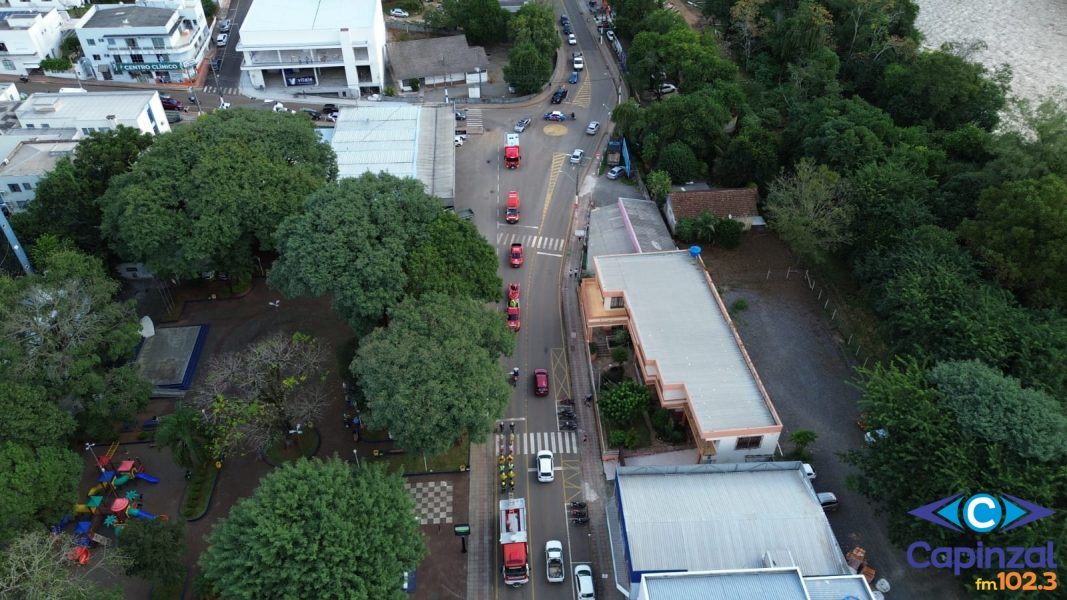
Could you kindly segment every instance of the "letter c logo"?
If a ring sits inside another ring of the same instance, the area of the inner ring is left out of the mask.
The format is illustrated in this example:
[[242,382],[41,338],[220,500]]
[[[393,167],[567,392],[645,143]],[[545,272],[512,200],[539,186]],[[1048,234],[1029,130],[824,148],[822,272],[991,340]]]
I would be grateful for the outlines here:
[[1003,515],[1003,509],[999,501],[991,495],[982,493],[971,497],[964,505],[964,522],[973,531],[982,533],[991,531],[997,527]]

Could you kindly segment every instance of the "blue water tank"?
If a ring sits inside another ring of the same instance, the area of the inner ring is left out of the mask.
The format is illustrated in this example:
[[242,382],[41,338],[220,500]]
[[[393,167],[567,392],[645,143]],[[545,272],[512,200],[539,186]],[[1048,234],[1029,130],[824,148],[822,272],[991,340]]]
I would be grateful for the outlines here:
[[701,254],[702,250],[700,246],[693,245],[689,248],[689,252],[692,258],[697,258]]

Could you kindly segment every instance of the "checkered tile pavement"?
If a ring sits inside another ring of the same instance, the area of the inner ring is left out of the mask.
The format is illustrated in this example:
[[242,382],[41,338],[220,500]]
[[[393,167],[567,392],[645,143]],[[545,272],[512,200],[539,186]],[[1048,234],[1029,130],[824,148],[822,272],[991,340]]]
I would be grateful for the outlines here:
[[420,516],[420,525],[435,524],[447,524],[453,522],[453,494],[452,483],[447,481],[421,481],[405,485],[415,501],[417,511]]

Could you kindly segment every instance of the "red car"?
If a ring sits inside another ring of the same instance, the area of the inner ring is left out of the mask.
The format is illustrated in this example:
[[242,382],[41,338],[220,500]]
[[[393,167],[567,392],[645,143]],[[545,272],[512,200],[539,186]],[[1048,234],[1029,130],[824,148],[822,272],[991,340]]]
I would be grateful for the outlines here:
[[536,369],[534,373],[534,389],[535,396],[547,396],[549,392],[549,379],[547,370],[543,369]]
[[507,223],[514,224],[518,222],[520,218],[520,200],[518,192],[514,191],[510,191],[507,197],[505,219]]
[[518,268],[522,266],[524,258],[523,247],[522,243],[512,243],[509,258],[509,263],[511,267]]
[[521,288],[519,283],[510,283],[507,292],[507,303],[506,307],[507,323],[508,327],[516,332],[521,329],[520,310],[520,298]]

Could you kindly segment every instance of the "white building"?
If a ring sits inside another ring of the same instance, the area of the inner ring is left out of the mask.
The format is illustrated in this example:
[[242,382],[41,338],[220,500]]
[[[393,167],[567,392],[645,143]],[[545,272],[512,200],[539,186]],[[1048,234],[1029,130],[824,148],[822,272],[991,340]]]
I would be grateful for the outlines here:
[[35,140],[12,136],[1,136],[0,141],[0,188],[0,204],[5,205],[12,212],[22,211],[34,197],[38,181],[55,167],[58,160],[73,153],[79,142],[66,140]]
[[634,362],[644,383],[652,388],[662,407],[672,411],[689,430],[697,449],[695,462],[724,463],[770,460],[776,451],[783,426],[767,392],[701,259],[682,250],[593,257],[593,276],[582,279],[580,300],[585,326],[586,341],[594,341],[595,330],[625,327],[633,344]]
[[157,134],[171,131],[157,91],[79,92],[72,93],[34,93],[14,111],[21,127],[29,129],[72,128],[86,134],[96,130],[107,131],[122,125],[134,128],[146,133]]
[[301,87],[306,91],[337,93],[349,97],[380,93],[386,83],[385,56],[386,33],[381,4],[378,0],[254,0],[240,27],[237,50],[243,54],[242,71],[247,73],[253,86],[259,90],[268,86]]
[[26,75],[29,70],[38,68],[41,60],[59,57],[63,20],[58,10],[54,9],[44,11],[19,8],[0,8],[0,74],[9,75]]
[[87,0],[0,0],[0,6],[24,9],[43,10],[45,11],[53,9],[65,10],[65,9],[84,6]]
[[93,72],[88,77],[104,80],[168,83],[186,83],[196,78],[198,66],[204,58],[210,35],[210,25],[205,16],[200,0],[138,0],[137,4],[93,5],[79,23],[77,34],[84,54]]

